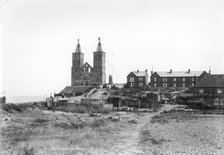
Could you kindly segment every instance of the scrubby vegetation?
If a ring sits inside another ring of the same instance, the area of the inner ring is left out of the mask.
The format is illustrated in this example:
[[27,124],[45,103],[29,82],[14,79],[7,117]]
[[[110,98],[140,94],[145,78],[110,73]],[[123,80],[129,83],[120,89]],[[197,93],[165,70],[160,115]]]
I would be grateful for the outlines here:
[[[33,109],[25,110],[22,113],[18,108],[24,109],[20,104],[19,106],[3,105],[3,116],[1,130],[0,134],[1,140],[1,145],[0,152],[4,154],[72,154],[78,154],[76,153],[87,154],[92,149],[109,148],[112,143],[117,136],[112,135],[119,129],[108,117],[90,117],[88,113],[69,113],[58,111],[45,110],[41,110],[35,106]],[[24,108],[27,109],[28,107]]]
[[67,105],[59,106],[54,108],[54,110],[59,111],[69,112],[76,113],[88,113],[92,112],[95,113],[95,112],[104,114],[108,114],[113,110],[111,109],[102,107],[104,106],[102,105],[94,104],[90,105],[86,104],[69,104]]
[[147,145],[147,143],[150,143],[154,145],[159,145],[163,143],[164,142],[168,142],[171,140],[166,140],[162,138],[160,138],[153,136],[152,132],[151,134],[149,130],[143,130],[141,133],[141,141],[140,142],[145,145]]
[[203,114],[203,111],[193,110],[177,110],[173,109],[173,110],[163,112],[159,115],[152,117],[149,123],[145,126],[141,132],[141,138],[140,143],[147,154],[208,154],[223,154],[224,150],[224,124],[224,116],[220,115],[214,115]]
[[206,116],[201,116],[197,114],[195,114],[192,112],[188,112],[181,110],[171,110],[169,111],[165,111],[159,115],[157,115],[153,117],[152,118],[150,122],[152,123],[156,123],[165,124],[171,122],[182,122],[192,120],[196,120],[203,117],[203,118]]
[[26,109],[29,108],[34,108],[43,109],[47,109],[47,105],[46,102],[28,102],[30,103],[17,104],[9,103],[5,104],[7,103],[2,103],[1,106],[2,109],[8,112],[12,112],[14,111],[21,112]]

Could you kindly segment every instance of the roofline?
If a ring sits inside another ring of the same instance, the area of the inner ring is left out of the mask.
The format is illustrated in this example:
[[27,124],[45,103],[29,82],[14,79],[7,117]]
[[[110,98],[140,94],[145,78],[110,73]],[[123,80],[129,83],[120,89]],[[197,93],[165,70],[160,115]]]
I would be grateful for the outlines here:
[[[209,74],[205,71],[201,71],[203,72],[198,76],[196,75],[188,76],[190,75],[186,76],[183,75],[179,76],[173,76],[175,75],[171,76],[173,75],[171,74],[168,76],[161,76],[157,73],[162,72],[164,71],[155,72],[157,71],[154,72],[150,75],[153,76],[151,75],[156,74],[160,77],[164,77],[168,78],[172,77],[172,78],[177,77],[175,78],[182,77],[196,77],[194,76],[199,77],[204,73],[205,73]],[[181,71],[173,71],[176,72],[183,72]],[[200,72],[198,71],[191,71],[194,72]],[[164,72],[166,72],[165,70]],[[168,71],[167,73],[169,73]]]
[[210,87],[206,86],[208,87],[205,86],[201,87],[196,85],[193,87],[191,88],[224,88],[224,87],[220,86],[214,87],[215,86]]
[[72,54],[83,54],[84,56],[84,53],[82,52],[72,52]]
[[93,51],[93,53],[102,53],[106,54],[106,52],[102,51]]

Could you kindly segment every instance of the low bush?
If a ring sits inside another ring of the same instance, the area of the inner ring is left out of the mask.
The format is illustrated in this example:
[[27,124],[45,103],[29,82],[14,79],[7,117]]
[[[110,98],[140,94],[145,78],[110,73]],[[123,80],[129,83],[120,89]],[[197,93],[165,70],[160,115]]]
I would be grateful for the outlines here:
[[102,108],[98,109],[94,109],[90,111],[104,114],[109,114],[112,110],[113,109],[105,108]]
[[92,104],[90,108],[88,104],[70,104],[72,105],[63,106],[59,106],[54,109],[54,110],[59,111],[69,112],[78,113],[86,113],[90,112],[91,109],[91,112],[96,113],[108,114],[113,110],[108,108],[103,108],[103,106],[102,105]]
[[1,104],[1,107],[4,111],[11,112],[11,108],[10,104],[3,104],[5,103]]
[[17,105],[11,103],[10,106],[12,107],[10,108],[16,111],[21,112],[23,109],[24,108],[20,105],[19,104]]
[[94,120],[90,125],[90,127],[95,128],[100,127],[104,125],[105,125],[106,121],[103,119],[97,119],[99,120]]
[[137,121],[137,120],[132,119],[127,121],[130,123],[135,124],[139,123]]
[[190,120],[196,120],[201,118],[202,116],[195,115],[191,113],[182,111],[178,111],[172,110],[171,111],[167,111],[164,113],[159,114],[161,115],[157,115],[153,117],[152,118],[150,122],[152,123],[156,123],[165,124],[170,122],[171,121],[178,122],[182,122]]
[[13,112],[11,111],[14,110],[20,112],[23,110],[22,106],[18,104],[19,105],[15,104],[9,103],[11,104],[2,104],[2,109],[9,112]]
[[30,148],[27,146],[23,148],[21,153],[25,155],[34,155],[36,152],[34,148],[32,147]]
[[141,142],[144,144],[146,144],[150,142],[151,144],[155,145],[159,145],[163,143],[164,142],[168,142],[171,140],[166,140],[162,138],[163,139],[153,137],[150,131],[148,130],[143,130],[141,133]]
[[87,113],[88,112],[88,108],[85,106],[78,105],[75,105],[71,106],[59,106],[54,109],[54,110],[59,111],[69,112],[78,113]]

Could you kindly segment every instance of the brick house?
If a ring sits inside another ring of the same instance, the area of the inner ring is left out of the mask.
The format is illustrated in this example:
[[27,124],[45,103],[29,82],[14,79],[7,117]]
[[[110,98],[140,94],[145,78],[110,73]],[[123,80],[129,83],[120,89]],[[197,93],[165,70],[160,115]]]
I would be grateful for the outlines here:
[[173,71],[171,70],[167,72],[152,72],[150,79],[151,87],[168,88],[172,87],[175,88],[189,88],[193,86],[199,81],[205,77],[208,73],[205,71],[191,71],[190,69],[187,71]]
[[138,88],[140,87],[144,87],[148,86],[148,74],[147,70],[143,71],[136,70],[138,71],[134,71],[128,74],[127,79],[127,86],[131,88],[132,87]]
[[209,104],[222,105],[224,105],[224,74],[211,74],[213,75],[208,75],[203,79],[200,81],[193,87],[189,90],[189,92],[194,94],[193,95],[194,100],[202,101]]

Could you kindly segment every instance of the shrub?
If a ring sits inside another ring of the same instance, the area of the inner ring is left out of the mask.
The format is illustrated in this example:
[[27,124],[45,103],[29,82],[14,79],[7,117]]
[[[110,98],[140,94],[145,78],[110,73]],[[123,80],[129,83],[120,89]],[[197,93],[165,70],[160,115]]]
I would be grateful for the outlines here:
[[80,113],[87,113],[88,111],[88,107],[84,105],[74,105],[76,104],[69,106],[60,106],[55,108],[54,110],[67,112]]
[[12,109],[16,111],[21,112],[23,110],[22,106],[18,104],[19,105],[11,104],[13,103],[10,104],[11,108]]
[[88,108],[85,106],[78,106],[76,107],[71,109],[70,112],[79,113],[87,113],[88,112]]
[[152,136],[151,132],[148,130],[143,130],[141,133],[141,141],[142,143],[146,143],[150,142],[154,145],[159,145],[163,143],[164,142],[168,142],[171,140],[166,140],[162,138],[160,139],[161,138],[156,138]]
[[3,110],[8,111],[6,112],[11,112],[11,108],[10,104],[2,104],[1,106]]
[[105,125],[106,122],[104,121],[106,120],[100,119],[96,120],[94,120],[90,125],[90,127],[94,128],[99,127]]
[[91,109],[91,112],[96,113],[108,114],[113,110],[109,108],[103,108],[103,105],[99,104],[91,104],[89,107],[89,104],[70,104],[69,106],[69,104],[66,106],[59,106],[54,109],[54,110],[67,112],[80,113],[86,113],[90,112]]
[[129,120],[128,121],[128,122],[133,124],[137,124],[137,121],[133,119]]
[[35,151],[33,147],[30,148],[26,146],[26,147],[23,148],[22,153],[22,154],[27,155],[34,155],[35,153]]
[[93,109],[92,112],[95,112],[105,114],[109,114],[112,110],[108,108],[101,108],[97,109]]

